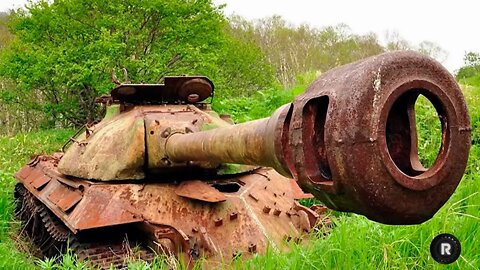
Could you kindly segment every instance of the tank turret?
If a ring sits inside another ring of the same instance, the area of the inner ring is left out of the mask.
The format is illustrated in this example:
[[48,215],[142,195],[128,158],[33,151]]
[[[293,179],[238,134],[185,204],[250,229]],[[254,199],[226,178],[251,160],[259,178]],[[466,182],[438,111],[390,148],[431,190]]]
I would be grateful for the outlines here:
[[[73,238],[81,248],[79,254],[97,254],[90,247],[92,236],[102,234],[100,246],[115,245],[103,232],[107,230],[123,233],[134,231],[141,245],[153,247],[155,251],[169,251],[193,259],[204,257],[226,258],[232,254],[262,252],[269,246],[276,250],[285,250],[284,239],[300,239],[304,233],[329,222],[323,215],[324,208],[309,209],[295,200],[314,196],[332,209],[357,213],[379,222],[390,224],[416,224],[430,219],[453,193],[463,174],[468,156],[471,129],[465,101],[455,79],[436,61],[413,52],[393,52],[371,57],[327,72],[314,81],[306,91],[292,102],[277,109],[271,117],[235,125],[215,113],[205,101],[213,98],[214,85],[208,78],[199,76],[167,77],[162,85],[126,84],[117,86],[110,94],[99,99],[107,108],[105,118],[97,124],[88,126],[81,134],[70,140],[68,151],[51,156],[38,156],[15,175],[22,184],[18,184],[16,194],[20,202],[18,217],[30,222],[28,209],[40,207],[48,220],[43,219],[28,228],[42,225],[58,246],[64,247],[65,239]],[[442,142],[436,161],[429,169],[419,162],[415,118],[415,101],[419,95],[426,96],[437,110],[442,128]],[[103,256],[114,262],[111,254]]]

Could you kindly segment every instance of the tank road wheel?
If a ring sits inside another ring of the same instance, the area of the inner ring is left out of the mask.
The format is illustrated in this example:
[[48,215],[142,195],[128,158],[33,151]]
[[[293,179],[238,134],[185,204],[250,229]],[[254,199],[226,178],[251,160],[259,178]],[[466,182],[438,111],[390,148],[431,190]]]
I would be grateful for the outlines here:
[[121,269],[126,267],[129,259],[140,259],[149,262],[153,261],[155,253],[147,247],[143,246],[141,242],[131,240],[126,234],[115,233],[107,237],[102,237],[100,233],[81,238],[74,236],[66,226],[48,209],[26,189],[22,184],[18,183],[15,188],[14,195],[16,201],[15,216],[24,223],[21,232],[29,238],[39,249],[44,257],[55,257],[64,254],[69,246],[73,253],[77,255],[80,261],[87,261],[96,267],[103,269],[110,269],[112,265],[116,269]]

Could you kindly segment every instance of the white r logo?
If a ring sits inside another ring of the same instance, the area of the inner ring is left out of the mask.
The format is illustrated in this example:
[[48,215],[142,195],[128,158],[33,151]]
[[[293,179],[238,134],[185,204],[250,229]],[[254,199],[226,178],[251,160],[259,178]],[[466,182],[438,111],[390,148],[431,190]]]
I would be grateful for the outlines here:
[[451,251],[451,245],[448,243],[441,243],[441,252],[440,252],[442,256],[451,255],[450,249]]

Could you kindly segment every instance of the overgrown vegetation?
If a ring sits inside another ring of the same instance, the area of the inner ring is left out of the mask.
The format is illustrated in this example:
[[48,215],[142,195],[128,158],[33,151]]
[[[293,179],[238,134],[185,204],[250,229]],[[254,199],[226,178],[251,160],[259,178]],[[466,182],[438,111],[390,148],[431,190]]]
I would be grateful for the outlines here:
[[[381,45],[375,34],[355,35],[346,24],[317,28],[306,25],[294,26],[277,16],[254,21],[247,21],[239,17],[225,18],[220,7],[214,6],[211,1],[119,0],[108,1],[92,0],[37,0],[9,14],[0,14],[0,134],[13,134],[17,132],[44,129],[77,127],[99,118],[99,109],[94,103],[95,97],[106,93],[114,86],[114,82],[158,83],[166,75],[197,74],[206,75],[215,82],[218,108],[225,108],[224,104],[233,97],[240,97],[245,100],[262,94],[288,96],[284,91],[302,83],[297,80],[300,74],[322,72],[337,66],[389,50],[414,49],[429,55],[440,57],[442,49],[430,42],[423,42],[417,46],[410,45],[395,33],[389,36],[387,44]],[[122,76],[123,70],[127,71],[128,76]],[[113,71],[119,79],[112,77]]]
[[[473,127],[474,140],[465,176],[457,190],[445,206],[430,220],[421,225],[407,226],[388,226],[369,221],[364,217],[352,214],[334,217],[334,228],[328,236],[314,235],[308,246],[296,246],[287,254],[278,254],[271,251],[262,256],[257,256],[246,262],[239,260],[232,267],[236,269],[400,269],[477,269],[480,265],[480,249],[478,245],[480,232],[480,195],[477,188],[480,170],[480,146],[478,142],[480,112],[479,107],[480,86],[464,86],[464,90],[470,110]],[[11,137],[0,137],[0,160],[2,165],[0,173],[0,219],[0,268],[13,269],[28,269],[34,266],[35,258],[28,254],[28,245],[18,233],[21,229],[19,225],[12,217],[13,202],[12,192],[15,181],[12,176],[34,153],[48,153],[58,149],[73,131],[61,129],[21,134]],[[429,245],[434,236],[443,232],[454,233],[462,242],[462,257],[455,263],[447,267],[439,265],[430,258]],[[425,125],[418,129],[420,138],[419,149],[420,153],[425,153],[423,162],[431,164],[436,156],[438,135],[435,125]],[[70,254],[59,263],[47,260],[38,261],[37,265],[44,269],[84,269],[81,264],[75,264]],[[424,100],[417,105],[418,123],[426,123],[439,120],[431,117],[436,114],[434,109]],[[130,269],[166,269],[170,266],[160,259],[156,265],[150,266],[141,262],[131,262]],[[257,116],[268,113],[269,109],[260,110],[254,103],[263,104],[265,96],[259,95],[257,99],[249,100]],[[237,117],[247,117],[245,111]],[[284,97],[279,97],[279,103]]]
[[[97,108],[93,103],[94,97],[107,92],[113,85],[111,73],[114,69],[122,82],[121,69],[128,69],[128,79],[134,82],[156,83],[165,75],[200,74],[209,76],[216,83],[214,109],[221,113],[230,113],[238,123],[268,116],[277,108],[305,90],[308,84],[322,72],[342,64],[385,51],[413,48],[442,60],[444,51],[429,41],[413,46],[393,33],[386,44],[381,45],[375,34],[354,35],[345,24],[316,29],[307,25],[293,26],[278,16],[256,21],[247,21],[239,17],[225,18],[220,8],[213,6],[210,0],[193,1],[135,0],[122,1],[72,0],[40,1],[29,4],[28,9],[0,15],[0,135],[0,150],[0,269],[86,269],[85,264],[79,263],[71,253],[58,260],[38,260],[31,255],[32,248],[21,235],[21,226],[13,217],[13,175],[33,154],[50,153],[58,149],[73,132],[73,128],[97,117]],[[458,71],[456,78],[462,85],[468,103],[473,130],[472,147],[465,176],[455,193],[434,218],[418,226],[389,226],[375,223],[355,214],[337,214],[334,218],[335,227],[328,236],[314,235],[307,246],[294,246],[289,254],[278,254],[271,251],[247,261],[239,260],[231,266],[236,269],[480,269],[480,195],[477,189],[480,169],[480,54],[472,52],[465,55],[465,66]],[[420,99],[416,106],[420,158],[424,167],[433,164],[441,142],[439,121],[433,106],[425,99]],[[454,233],[462,242],[462,257],[451,266],[441,266],[432,260],[429,253],[429,244],[433,237],[442,232]],[[137,261],[128,265],[132,269],[167,269],[182,266],[170,258],[159,257],[153,266]]]
[[[275,79],[258,46],[240,41],[227,33],[228,23],[218,8],[212,5],[209,0],[195,1],[166,1],[162,0],[146,1],[139,0],[89,1],[59,0],[53,2],[41,0],[28,5],[27,10],[17,10],[9,15],[9,26],[14,38],[1,53],[0,74],[7,83],[0,96],[5,104],[21,104],[25,111],[41,111],[40,125],[45,128],[79,126],[98,117],[98,111],[94,101],[95,97],[108,92],[114,86],[112,72],[128,71],[128,77],[119,76],[123,82],[152,83],[160,82],[164,76],[183,74],[208,74],[227,95],[233,87],[241,87],[247,94],[271,85]],[[243,83],[233,84],[235,80]]]

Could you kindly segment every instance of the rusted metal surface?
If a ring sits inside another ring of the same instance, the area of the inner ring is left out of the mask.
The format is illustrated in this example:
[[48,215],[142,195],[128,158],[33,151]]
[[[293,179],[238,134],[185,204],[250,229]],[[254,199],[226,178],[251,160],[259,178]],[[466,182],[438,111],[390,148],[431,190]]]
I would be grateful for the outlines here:
[[[259,169],[249,174],[214,180],[191,180],[178,183],[166,183],[154,179],[141,183],[116,183],[94,182],[73,178],[67,178],[56,171],[55,161],[41,159],[33,166],[26,166],[16,174],[17,179],[74,234],[86,233],[104,228],[112,228],[127,224],[136,224],[138,229],[135,235],[143,235],[148,243],[158,252],[166,252],[185,258],[187,262],[203,257],[216,261],[227,261],[234,258],[233,254],[241,254],[245,257],[255,253],[263,253],[268,246],[277,251],[288,250],[288,245],[284,239],[299,239],[316,226],[321,217],[311,210],[296,203],[295,198],[298,188],[292,190],[292,182],[271,169]],[[40,191],[33,186],[35,179],[45,177],[52,179]]]
[[[380,222],[391,224],[405,224],[420,223],[431,218],[453,193],[463,174],[468,157],[471,129],[466,105],[460,89],[451,74],[435,60],[413,52],[393,52],[365,59],[324,73],[301,95],[291,104],[280,107],[271,117],[224,128],[188,134],[173,134],[168,140],[165,149],[169,159],[179,162],[190,160],[207,160],[268,166],[287,176],[293,176],[305,192],[310,192],[333,209],[358,213]],[[442,124],[442,145],[436,161],[431,168],[422,168],[418,156],[414,104],[420,93],[429,99],[436,109]]]
[[[451,74],[434,60],[413,52],[394,52],[373,57],[329,71],[320,77],[293,103],[288,144],[293,151],[292,167],[302,188],[310,192],[334,209],[356,212],[383,223],[398,224],[419,223],[429,219],[448,199],[460,181],[466,165],[470,144],[471,129],[466,105],[460,89]],[[432,167],[427,169],[419,166],[414,111],[414,103],[419,93],[428,98],[435,107],[442,123],[442,145],[438,156]],[[328,100],[328,108],[322,118],[309,121],[305,116],[312,104],[317,104],[317,113],[321,113]],[[314,126],[315,133],[305,133],[305,126]],[[329,167],[330,176],[322,171],[322,167]],[[312,153],[312,143],[318,154]],[[323,180],[331,186],[322,185]]]
[[[60,231],[49,236],[64,239],[66,228],[75,236],[126,227],[136,227],[135,235],[157,251],[174,254],[190,262],[201,257],[222,261],[264,252],[268,247],[276,251],[287,250],[289,240],[298,241],[319,224],[325,228],[331,226],[324,207],[307,208],[299,204],[295,199],[316,197],[333,209],[358,213],[373,220],[389,224],[413,224],[428,220],[448,199],[460,181],[467,162],[471,130],[465,101],[453,77],[438,62],[413,52],[394,52],[373,57],[326,72],[293,102],[277,109],[271,117],[236,125],[214,113],[207,103],[196,103],[213,94],[213,84],[204,77],[175,77],[166,79],[164,85],[120,85],[112,91],[112,99],[103,98],[108,108],[106,117],[98,124],[86,126],[86,130],[71,140],[72,144],[64,154],[36,157],[15,175],[25,189],[20,188],[16,195],[34,211],[40,208],[46,229]],[[419,160],[415,119],[415,100],[422,94],[436,107],[442,127],[442,143],[437,159],[431,168],[424,168]],[[48,217],[58,218],[55,227]],[[102,253],[92,247],[92,253]]]
[[227,197],[222,193],[213,187],[206,183],[198,180],[192,181],[186,181],[181,183],[175,190],[175,194],[182,197],[213,203],[226,201]]
[[196,103],[204,100],[213,95],[214,87],[213,83],[206,77],[202,76],[169,76],[164,78],[164,84],[122,84],[112,90],[111,94],[112,100],[124,103],[132,103],[143,104],[147,102],[151,104],[171,103],[175,103],[179,101],[186,103]]
[[[71,184],[71,180],[67,179],[56,171],[55,160],[49,160],[41,161],[32,166],[27,165],[16,174],[17,179],[24,184],[25,188],[34,195],[54,213],[57,217],[61,219],[70,230],[75,233],[80,230],[103,227],[142,221],[141,214],[136,215],[136,211],[127,203],[116,199],[107,186],[99,186],[95,189],[89,188],[92,183],[84,180],[78,179],[75,180],[75,185]],[[34,185],[36,183],[35,179],[41,179],[44,178],[50,178],[47,184],[41,189],[37,189]]]
[[[60,160],[58,170],[64,174],[81,178],[105,181],[122,180],[141,180],[150,175],[185,173],[185,167],[189,167],[191,172],[201,173],[202,170],[215,170],[220,164],[212,160],[208,161],[199,161],[189,160],[177,163],[169,159],[166,155],[165,145],[170,135],[197,132],[201,131],[206,124],[215,127],[231,126],[230,124],[215,116],[210,115],[214,113],[209,109],[201,110],[195,105],[176,105],[166,104],[164,105],[141,105],[135,106],[126,111],[111,117],[107,117],[99,123],[88,127],[83,133],[79,132],[77,137],[71,139],[73,142]],[[237,167],[236,173],[253,169],[250,167]],[[218,174],[226,174],[222,171],[218,170]]]
[[76,139],[79,143],[73,143],[60,161],[58,168],[61,173],[86,179],[111,180],[136,179],[141,179],[145,177],[145,173],[143,169],[144,164],[145,146],[145,129],[141,109],[137,109],[125,113],[122,117],[115,117],[105,123],[101,123],[95,127],[93,133],[86,139],[86,132]]
[[128,260],[137,259],[141,259],[148,262],[153,261],[155,255],[153,251],[145,245],[148,243],[139,241],[137,237],[128,231],[121,231],[110,228],[107,230],[96,230],[93,234],[81,235],[73,235],[60,219],[56,216],[41,202],[20,183],[15,188],[14,196],[17,202],[17,206],[15,212],[16,217],[22,221],[24,226],[21,231],[30,238],[38,247],[41,254],[34,254],[39,257],[54,257],[58,256],[59,252],[64,252],[68,248],[81,260],[87,260],[87,264],[93,268],[98,269],[123,269],[127,267]]
[[305,193],[298,185],[295,179],[290,179],[290,183],[291,189],[294,195],[293,195],[295,199],[299,200],[300,199],[310,199],[315,197],[310,193]]
[[80,191],[74,190],[66,186],[62,185],[58,185],[58,187],[51,192],[48,196],[48,200],[50,201],[58,207],[64,212],[66,212],[72,208],[74,206],[82,199],[83,195]]
[[288,109],[288,104],[277,110],[271,117],[248,122],[236,125],[232,125],[224,127],[201,132],[189,133],[190,134],[180,133],[170,134],[165,147],[165,155],[171,160],[176,162],[195,161],[207,161],[219,163],[230,163],[256,165],[271,167],[283,175],[290,176],[289,171],[284,168],[280,162],[279,156],[276,154],[275,143],[278,134],[275,129],[284,110]]

